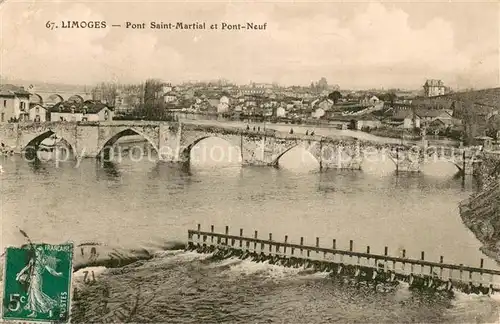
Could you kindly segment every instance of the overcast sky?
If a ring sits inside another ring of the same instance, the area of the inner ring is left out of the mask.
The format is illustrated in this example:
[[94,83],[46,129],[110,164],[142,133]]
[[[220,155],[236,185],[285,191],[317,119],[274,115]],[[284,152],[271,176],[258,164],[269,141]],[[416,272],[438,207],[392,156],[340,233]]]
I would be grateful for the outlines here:
[[[499,86],[499,5],[494,2],[468,3],[394,3],[282,2],[179,2],[117,1],[72,3],[67,1],[50,2],[5,0],[0,6],[0,23],[2,27],[0,73],[4,76],[23,79],[80,84],[90,84],[102,81],[140,82],[151,76],[173,82],[225,78],[239,83],[258,82],[278,82],[282,84],[308,84],[324,76],[330,84],[339,84],[341,88],[364,88],[381,87],[420,88],[426,78],[438,78],[453,87],[472,87],[479,88]],[[268,23],[265,31],[223,31],[200,30],[188,31],[112,28],[111,24],[123,24],[127,21],[147,24],[151,21],[182,22],[230,23]],[[105,20],[109,26],[104,29],[62,29],[50,30],[45,27],[48,20],[58,22],[65,20]]]

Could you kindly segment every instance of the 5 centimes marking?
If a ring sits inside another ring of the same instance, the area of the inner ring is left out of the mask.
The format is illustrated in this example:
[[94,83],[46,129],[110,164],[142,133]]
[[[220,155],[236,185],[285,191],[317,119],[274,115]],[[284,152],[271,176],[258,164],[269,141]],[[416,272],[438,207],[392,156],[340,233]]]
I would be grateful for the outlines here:
[[71,278],[72,271],[73,243],[68,243],[59,245],[41,244],[34,244],[30,244],[20,248],[14,247],[7,247],[5,257],[4,286],[3,296],[2,315],[3,320],[20,320],[63,323],[69,321]]

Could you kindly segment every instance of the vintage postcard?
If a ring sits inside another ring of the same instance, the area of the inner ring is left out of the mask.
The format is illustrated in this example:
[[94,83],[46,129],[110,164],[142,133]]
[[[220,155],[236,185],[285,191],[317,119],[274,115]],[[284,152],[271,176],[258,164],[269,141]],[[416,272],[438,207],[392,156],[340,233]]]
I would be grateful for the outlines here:
[[0,0],[0,322],[70,323],[500,323],[500,4],[496,1],[206,1],[138,1]]

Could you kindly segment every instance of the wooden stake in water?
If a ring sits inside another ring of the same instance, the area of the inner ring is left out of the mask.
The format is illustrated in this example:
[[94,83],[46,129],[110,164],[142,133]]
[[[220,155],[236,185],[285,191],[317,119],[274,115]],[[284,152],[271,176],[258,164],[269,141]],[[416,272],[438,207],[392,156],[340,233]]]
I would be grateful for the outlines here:
[[[421,251],[421,260],[424,261],[425,259],[425,255],[424,251]],[[421,266],[421,273],[422,275],[423,271],[424,266],[422,264]]]
[[[352,252],[353,250],[353,240],[350,240],[349,243],[349,251]],[[349,258],[349,260],[351,264],[353,263],[352,260],[352,255],[350,255]]]
[[[366,249],[366,253],[369,254],[370,254],[370,246],[367,246]],[[370,262],[370,257],[368,256],[366,261],[367,261],[368,266]]]
[[[284,243],[287,244],[288,237],[289,236],[285,235]],[[283,253],[286,254],[286,253],[287,248],[285,244]]]
[[[481,257],[480,262],[480,268],[483,269],[484,263],[484,261]],[[482,284],[484,279],[483,278],[483,274],[484,273],[480,272],[480,276],[481,284]]]
[[[211,233],[214,233],[214,225],[211,225]],[[214,239],[213,235],[209,236],[211,237],[211,243],[213,243]]]
[[227,237],[229,234],[229,226],[226,226],[225,229],[225,233],[226,237],[225,240],[225,244],[228,245],[228,237]]
[[[439,277],[442,281],[443,273],[443,267],[440,267],[440,272]],[[442,264],[444,259],[443,256],[440,256],[440,263]]]
[[[254,238],[257,239],[258,237],[258,232],[256,229],[254,233]],[[255,240],[254,242],[254,251],[255,251],[257,246],[257,242]]]
[[[384,259],[384,271],[386,272],[388,267],[387,266],[387,259]],[[388,248],[387,245],[384,249],[384,256],[388,256]]]
[[300,239],[300,246],[301,246],[300,250],[300,254],[303,255],[303,249],[302,247],[304,243],[304,239],[302,236]]
[[[242,246],[243,240],[240,238],[239,243],[240,249]],[[240,235],[238,236],[242,237],[243,235],[243,229],[240,228]]]
[[271,245],[272,237],[272,233],[269,233],[269,251],[271,254],[272,250],[272,243]]

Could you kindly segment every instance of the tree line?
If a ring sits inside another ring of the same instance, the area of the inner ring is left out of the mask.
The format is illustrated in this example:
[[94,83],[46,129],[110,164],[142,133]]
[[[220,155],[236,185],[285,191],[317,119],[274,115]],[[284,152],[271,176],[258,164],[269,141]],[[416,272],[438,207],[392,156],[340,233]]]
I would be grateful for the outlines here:
[[161,96],[164,83],[157,79],[147,79],[144,83],[138,84],[121,84],[109,82],[103,82],[95,86],[91,91],[93,100],[101,101],[111,107],[115,107],[118,104],[117,99],[120,93],[126,94],[121,96],[122,104],[133,108],[131,110],[120,115],[116,115],[115,119],[136,119],[159,120],[170,120],[174,119],[171,113],[166,110],[166,104]]

